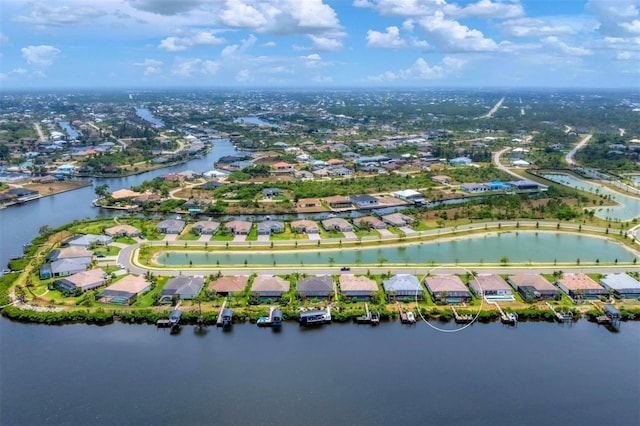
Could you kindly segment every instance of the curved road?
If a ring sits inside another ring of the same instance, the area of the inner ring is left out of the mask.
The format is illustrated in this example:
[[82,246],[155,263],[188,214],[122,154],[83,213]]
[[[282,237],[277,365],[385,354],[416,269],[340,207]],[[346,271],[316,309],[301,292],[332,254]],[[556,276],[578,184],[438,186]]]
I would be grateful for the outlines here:
[[568,153],[566,154],[565,159],[566,163],[569,165],[574,166],[577,164],[573,159],[573,158],[577,152],[578,151],[584,147],[592,137],[592,135],[588,134]]

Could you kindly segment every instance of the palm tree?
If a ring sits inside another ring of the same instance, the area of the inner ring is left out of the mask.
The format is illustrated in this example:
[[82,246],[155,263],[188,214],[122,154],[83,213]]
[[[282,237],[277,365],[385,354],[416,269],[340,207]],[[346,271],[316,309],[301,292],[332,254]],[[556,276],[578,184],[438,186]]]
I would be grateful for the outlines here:
[[383,263],[385,263],[389,260],[383,257],[378,257],[377,261],[378,261],[379,266],[381,267]]
[[332,266],[334,265],[336,261],[334,257],[329,257],[328,260],[329,265]]

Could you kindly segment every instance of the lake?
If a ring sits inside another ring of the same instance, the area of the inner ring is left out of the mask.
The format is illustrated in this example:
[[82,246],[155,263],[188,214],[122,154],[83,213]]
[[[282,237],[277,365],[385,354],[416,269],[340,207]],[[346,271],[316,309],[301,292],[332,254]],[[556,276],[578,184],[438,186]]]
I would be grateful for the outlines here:
[[[195,265],[215,264],[217,260],[224,265],[234,264],[241,265],[246,259],[248,265],[272,265],[275,260],[278,265],[296,265],[302,263],[306,266],[321,265],[325,266],[331,263],[331,258],[339,264],[377,264],[380,258],[384,258],[386,263],[396,264],[413,263],[500,263],[502,258],[506,256],[510,262],[523,263],[530,262],[576,262],[578,257],[583,262],[613,262],[617,259],[621,262],[631,262],[636,256],[621,245],[605,239],[584,235],[543,232],[507,232],[482,236],[471,236],[456,240],[408,244],[403,246],[325,250],[302,249],[295,252],[259,252],[260,248],[255,252],[227,252],[223,249],[209,253],[181,253],[175,252],[159,256],[156,261],[163,265],[188,265],[190,260]],[[261,249],[268,251],[268,246]]]
[[251,324],[235,325],[230,333],[210,326],[203,335],[194,333],[195,327],[185,326],[177,336],[148,325],[113,324],[106,326],[75,325],[51,326],[20,324],[1,319],[1,377],[0,424],[5,425],[216,425],[436,425],[637,425],[640,419],[640,322],[623,323],[618,334],[582,319],[571,326],[546,323],[521,323],[512,329],[498,323],[476,324],[459,333],[443,334],[420,322],[411,328],[395,322],[373,327],[348,324],[333,324],[311,329],[300,328],[296,323],[286,323],[278,334]]

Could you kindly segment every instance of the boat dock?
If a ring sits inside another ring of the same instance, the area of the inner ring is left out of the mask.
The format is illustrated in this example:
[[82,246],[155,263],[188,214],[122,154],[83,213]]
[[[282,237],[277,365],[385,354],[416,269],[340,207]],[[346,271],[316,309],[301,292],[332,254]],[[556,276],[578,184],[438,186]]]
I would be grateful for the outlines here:
[[404,324],[412,324],[416,323],[415,316],[412,311],[404,312],[401,305],[397,304],[398,309],[401,323]]
[[454,316],[454,319],[456,323],[460,324],[471,323],[473,320],[473,315],[462,315],[457,312],[456,308],[452,305],[450,305],[450,307]]
[[500,315],[501,322],[504,324],[516,325],[518,321],[518,317],[517,313],[511,312],[507,312],[503,311],[503,310],[497,302],[493,302],[493,303],[499,311]]
[[595,303],[591,303],[604,315],[600,315],[596,317],[596,321],[598,324],[607,325],[611,327],[616,330],[618,330],[620,325],[621,315],[620,311],[612,305],[608,304],[604,305],[604,309],[599,306]]
[[232,310],[226,308],[227,302],[227,298],[225,298],[221,307],[218,315],[216,321],[216,327],[227,327],[232,324],[233,314]]
[[572,323],[573,321],[573,313],[566,311],[568,312],[561,312],[556,310],[550,303],[546,302],[546,304],[549,308],[554,314],[554,316],[558,322],[563,323]]
[[360,324],[368,324],[375,325],[379,324],[380,320],[379,314],[376,312],[370,312],[367,302],[364,306],[365,308],[365,314],[357,318],[356,317],[356,322]]
[[277,327],[281,326],[283,317],[282,312],[278,309],[272,306],[269,311],[268,317],[261,317],[257,320],[256,324],[260,327]]
[[301,312],[299,315],[299,319],[300,325],[310,325],[330,323],[332,321],[331,314],[331,306],[329,305],[326,309],[322,310],[311,311]]

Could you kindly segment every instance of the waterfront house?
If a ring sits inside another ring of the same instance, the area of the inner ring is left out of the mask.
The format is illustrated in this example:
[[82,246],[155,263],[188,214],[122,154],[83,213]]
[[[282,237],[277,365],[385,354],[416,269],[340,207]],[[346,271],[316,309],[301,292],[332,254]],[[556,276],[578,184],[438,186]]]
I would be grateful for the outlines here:
[[223,276],[211,281],[208,287],[209,291],[214,291],[218,294],[223,296],[227,296],[231,294],[236,293],[243,292],[247,286],[249,277],[245,275],[236,275],[234,276]]
[[417,278],[415,275],[407,274],[398,274],[382,282],[382,284],[385,291],[391,300],[402,299],[408,298],[413,299],[417,298],[421,300],[424,299],[424,291]]
[[114,191],[111,193],[111,197],[115,200],[121,200],[130,199],[141,195],[141,193],[127,189],[122,189]]
[[359,208],[368,208],[376,206],[379,204],[379,200],[375,197],[367,194],[362,194],[360,195],[354,195],[349,197],[352,204]]
[[105,282],[105,273],[102,269],[96,268],[98,269],[93,269],[79,272],[62,279],[55,281],[53,285],[57,289],[66,294],[73,294],[76,290],[80,290],[83,292],[103,286]]
[[507,278],[507,282],[521,294],[526,300],[539,299],[553,299],[560,291],[541,275],[532,273],[513,274]]
[[476,277],[469,280],[469,285],[474,292],[479,296],[484,298],[489,301],[493,301],[497,300],[504,301],[511,301],[515,300],[512,292],[512,288],[509,285],[500,275],[494,274],[478,274]]
[[352,203],[350,199],[344,196],[336,195],[338,196],[324,197],[324,201],[330,208],[335,209],[347,209],[352,207]]
[[547,189],[547,187],[536,182],[528,180],[520,180],[516,181],[511,181],[507,183],[518,191],[534,191],[543,190]]
[[290,225],[293,232],[303,233],[310,234],[319,234],[319,226],[315,221],[304,219],[301,220],[292,221]]
[[305,278],[297,282],[296,288],[296,292],[308,298],[332,298],[335,290],[335,285],[331,275],[320,275],[318,276],[313,276]]
[[65,244],[72,247],[74,246],[79,247],[88,247],[92,245],[99,245],[106,246],[112,242],[112,236],[98,235],[88,234],[75,237],[67,241]]
[[608,295],[608,291],[606,289],[584,273],[567,273],[557,280],[558,287],[574,299],[595,299],[599,297]]
[[347,232],[353,232],[353,228],[351,224],[345,219],[341,218],[329,218],[331,219],[326,219],[321,222],[324,229],[328,231]]
[[485,184],[483,183],[463,183],[460,187],[461,190],[468,193],[480,193],[489,191],[490,188]]
[[258,235],[269,235],[279,233],[283,233],[285,229],[285,224],[281,221],[268,220],[258,223]]
[[66,276],[85,271],[92,259],[82,258],[75,259],[71,258],[62,259],[41,265],[39,272],[40,279],[46,279],[54,277]]
[[104,233],[109,236],[113,238],[124,237],[138,237],[141,235],[141,231],[137,228],[133,226],[125,224],[120,224],[122,225],[117,225],[104,229]]
[[184,229],[186,224],[185,221],[180,220],[176,219],[168,219],[162,221],[157,224],[156,228],[158,232],[166,234],[180,234]]
[[408,216],[401,213],[393,213],[391,214],[385,215],[381,217],[383,221],[392,226],[400,228],[408,226],[414,223],[414,219]]
[[436,302],[445,303],[456,303],[467,302],[471,300],[471,294],[460,278],[456,275],[444,274],[440,274],[425,278],[425,284],[430,294]]
[[297,208],[314,208],[321,207],[322,205],[320,200],[316,198],[302,198],[304,199],[299,199],[297,203]]
[[372,216],[366,216],[353,219],[354,224],[360,228],[383,229],[387,228],[386,224],[381,220],[376,217]]
[[200,293],[204,285],[204,278],[201,276],[187,276],[181,274],[169,280],[161,291],[162,301],[170,301],[171,298],[175,296],[179,299],[192,299]]
[[261,299],[279,299],[283,293],[289,292],[290,288],[290,283],[289,281],[277,276],[260,274],[255,277],[251,287],[251,291],[257,293]]
[[139,295],[151,289],[151,282],[147,281],[142,275],[128,275],[105,288],[103,291],[96,295],[96,301],[103,303],[108,303],[125,305],[129,304]]
[[377,283],[373,280],[365,276],[356,276],[353,274],[341,274],[339,277],[340,292],[346,297],[361,300],[369,300],[379,291]]
[[198,235],[212,235],[216,233],[220,226],[220,222],[208,220],[206,221],[199,221],[194,223],[191,227],[192,232]]
[[600,280],[600,283],[608,290],[613,290],[616,295],[620,297],[634,299],[640,298],[640,282],[639,282],[630,276],[624,273],[610,273]]
[[93,252],[84,247],[78,246],[72,246],[70,247],[66,247],[59,249],[52,250],[47,257],[47,261],[54,261],[66,259],[73,259],[79,262],[82,262],[87,264],[91,262],[93,257]]
[[396,191],[391,194],[393,197],[410,202],[418,204],[422,204],[425,200],[424,195],[417,191],[412,189],[406,189],[404,190]]
[[23,202],[38,198],[40,195],[38,191],[24,188],[12,188],[5,191],[5,194],[9,195],[18,202]]
[[229,232],[234,235],[247,235],[250,233],[253,223],[248,221],[236,220],[225,223],[225,229]]

